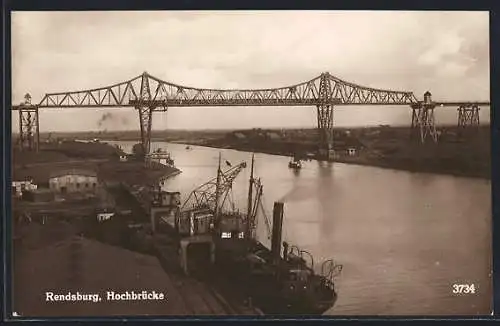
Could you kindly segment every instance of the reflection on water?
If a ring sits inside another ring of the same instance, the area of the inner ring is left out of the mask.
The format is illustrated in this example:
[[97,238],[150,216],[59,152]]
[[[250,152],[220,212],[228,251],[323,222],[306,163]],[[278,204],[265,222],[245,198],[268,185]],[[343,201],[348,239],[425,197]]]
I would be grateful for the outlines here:
[[[261,177],[264,187],[264,204],[270,219],[273,201],[281,200],[285,201],[285,212],[283,240],[298,245],[313,254],[317,268],[323,261],[332,257],[345,266],[338,282],[339,299],[336,306],[327,313],[333,315],[413,315],[446,314],[450,315],[489,314],[491,303],[491,281],[489,275],[491,263],[491,186],[489,181],[440,175],[421,174],[370,167],[312,161],[305,163],[303,169],[296,173],[287,168],[289,158],[264,154],[256,154],[256,176]],[[184,200],[195,187],[215,177],[219,151],[233,165],[245,160],[249,163],[252,154],[231,150],[222,150],[192,146],[193,150],[186,150],[184,145],[160,143],[155,145],[168,149],[183,173],[171,179],[167,185],[171,190],[180,191]],[[251,173],[247,167],[235,181],[233,192],[239,208],[245,211],[248,180]],[[454,296],[451,289],[454,283],[475,284],[476,294]],[[269,245],[264,222],[259,220],[258,233],[263,243]],[[125,151],[129,151],[134,143],[120,142]]]

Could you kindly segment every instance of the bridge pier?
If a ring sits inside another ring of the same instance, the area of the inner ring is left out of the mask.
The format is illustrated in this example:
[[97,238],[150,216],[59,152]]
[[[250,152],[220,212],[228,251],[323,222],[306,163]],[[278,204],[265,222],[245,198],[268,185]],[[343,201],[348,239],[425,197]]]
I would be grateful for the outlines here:
[[20,106],[18,110],[19,112],[19,145],[21,150],[34,151],[39,151],[39,111],[37,106],[31,104],[31,97],[28,93],[25,96],[25,103]]
[[462,105],[457,109],[458,113],[458,125],[457,125],[459,133],[463,133],[467,129],[473,129],[477,130],[480,124],[479,115],[479,111],[480,109],[478,105],[475,104],[471,105]]
[[152,114],[155,107],[143,106],[137,106],[135,107],[139,114],[139,118],[141,137],[142,149],[146,160],[150,153],[151,132],[152,126]]
[[331,102],[332,94],[331,81],[328,74],[325,73],[320,76],[319,93],[319,103],[317,106],[317,124],[319,140],[319,154],[327,159],[332,159],[333,153],[334,119],[333,120],[334,107]]
[[425,143],[426,139],[430,137],[434,142],[437,142],[437,132],[435,126],[434,110],[435,106],[434,104],[427,105],[427,104],[418,103],[411,105],[412,111],[412,121],[411,130],[412,138],[419,137],[421,143]]
[[145,71],[141,77],[141,89],[140,98],[134,101],[130,101],[138,112],[139,114],[139,119],[141,135],[141,140],[142,148],[146,165],[150,165],[151,161],[150,153],[151,147],[151,142],[152,120],[154,111],[159,111],[166,112],[167,108],[163,102],[154,100],[150,91],[149,78],[149,74]]
[[411,134],[412,138],[420,137],[420,143],[425,143],[426,139],[430,137],[434,142],[437,142],[438,138],[436,129],[435,124],[434,111],[436,104],[432,102],[431,95],[430,91],[424,94],[424,101],[422,102],[415,103],[411,105],[412,111],[412,117]]
[[320,154],[325,155],[329,159],[331,158],[333,149],[333,105],[317,105],[317,120],[318,124],[317,126],[318,130]]

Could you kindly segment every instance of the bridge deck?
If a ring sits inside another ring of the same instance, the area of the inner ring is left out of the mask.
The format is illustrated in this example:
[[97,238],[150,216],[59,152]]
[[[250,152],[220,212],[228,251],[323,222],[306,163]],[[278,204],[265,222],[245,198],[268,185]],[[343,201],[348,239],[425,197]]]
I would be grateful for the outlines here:
[[[315,106],[323,104],[315,99],[298,100],[294,99],[284,99],[280,100],[255,100],[251,101],[245,100],[210,101],[198,100],[154,100],[150,101],[132,100],[126,104],[83,104],[79,106],[67,104],[55,105],[29,105],[31,106],[18,105],[12,106],[12,110],[33,110],[46,108],[73,108],[77,107],[86,108],[123,108],[130,107],[134,108],[141,105],[156,107],[159,111],[163,107],[204,107],[227,106],[272,106],[276,107],[281,106]],[[407,106],[418,102],[405,102],[401,103],[387,102],[382,101],[374,103],[343,103],[341,99],[335,99],[328,102],[328,104],[336,106],[354,106],[365,105],[388,106],[398,105],[399,106]],[[457,101],[455,102],[432,102],[438,107],[453,107],[477,105],[480,106],[489,106],[491,102],[481,101]]]
[[486,106],[490,106],[490,102],[484,101],[467,101],[459,102],[461,101],[457,101],[455,102],[435,102],[436,106],[449,107],[469,106],[471,105]]

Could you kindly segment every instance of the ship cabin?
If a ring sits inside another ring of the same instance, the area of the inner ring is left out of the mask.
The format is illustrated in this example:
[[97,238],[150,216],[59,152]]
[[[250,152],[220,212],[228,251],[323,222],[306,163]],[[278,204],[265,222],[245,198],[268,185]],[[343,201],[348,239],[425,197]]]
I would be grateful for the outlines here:
[[178,231],[179,235],[186,237],[197,235],[207,234],[213,229],[213,225],[214,215],[210,209],[206,208],[197,208],[181,212],[176,220],[176,228]]
[[[280,278],[285,284],[285,288],[292,292],[298,289],[306,289],[314,276],[314,271],[312,266],[313,262],[312,256],[310,256],[310,266],[308,266],[307,262],[304,258],[304,254],[310,255],[305,251],[301,251],[296,247],[289,248],[289,243],[283,242],[283,255],[280,266]],[[296,248],[297,253],[293,252]]]
[[221,216],[217,232],[218,237],[222,239],[245,239],[246,223],[243,215],[239,213],[233,213],[231,214],[221,214]]
[[284,288],[291,292],[303,290],[301,289],[307,289],[307,288],[311,281],[313,274],[310,269],[298,268],[294,268],[292,269],[288,269],[286,274],[281,277],[284,283]]

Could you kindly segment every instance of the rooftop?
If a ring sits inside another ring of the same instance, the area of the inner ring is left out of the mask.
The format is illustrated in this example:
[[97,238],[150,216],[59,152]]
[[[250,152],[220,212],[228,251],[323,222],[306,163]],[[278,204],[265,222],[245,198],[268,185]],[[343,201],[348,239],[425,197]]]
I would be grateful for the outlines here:
[[69,170],[75,170],[96,171],[96,164],[92,162],[56,162],[54,163],[40,163],[30,164],[22,166],[13,166],[12,181],[24,181],[32,178],[35,184],[48,183],[49,179],[53,173]]
[[67,169],[62,169],[53,171],[49,174],[49,178],[53,178],[62,176],[71,175],[85,176],[92,177],[97,177],[97,172],[91,169],[71,168]]
[[145,168],[142,162],[128,161],[130,162],[123,162],[119,164],[110,163],[101,165],[99,171],[100,180],[126,182],[124,183],[139,185],[148,185],[162,177],[170,175],[178,170],[174,168],[152,162],[152,168],[148,169]]

